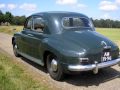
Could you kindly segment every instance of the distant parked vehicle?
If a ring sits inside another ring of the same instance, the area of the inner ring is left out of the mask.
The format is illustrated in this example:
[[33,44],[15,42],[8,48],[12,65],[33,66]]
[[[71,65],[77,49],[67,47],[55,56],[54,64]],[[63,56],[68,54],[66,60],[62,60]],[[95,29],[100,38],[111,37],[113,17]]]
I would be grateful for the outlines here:
[[15,33],[12,39],[13,49],[15,56],[19,56],[20,55],[25,57],[43,66],[46,66],[49,73],[52,78],[56,80],[61,80],[63,77],[65,73],[71,73],[91,70],[95,73],[98,73],[98,69],[112,66],[119,63],[120,62],[119,53],[119,49],[117,45],[110,40],[100,34],[96,32],[91,20],[86,16],[82,14],[78,13],[70,12],[42,12],[44,13],[40,13],[34,14],[28,17],[25,23],[24,28],[21,32]]

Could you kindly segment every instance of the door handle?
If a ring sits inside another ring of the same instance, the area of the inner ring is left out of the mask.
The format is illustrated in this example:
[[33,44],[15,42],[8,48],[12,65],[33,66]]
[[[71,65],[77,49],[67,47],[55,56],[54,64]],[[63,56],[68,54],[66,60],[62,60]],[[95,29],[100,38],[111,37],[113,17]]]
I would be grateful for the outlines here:
[[26,34],[29,36],[34,36],[31,34]]

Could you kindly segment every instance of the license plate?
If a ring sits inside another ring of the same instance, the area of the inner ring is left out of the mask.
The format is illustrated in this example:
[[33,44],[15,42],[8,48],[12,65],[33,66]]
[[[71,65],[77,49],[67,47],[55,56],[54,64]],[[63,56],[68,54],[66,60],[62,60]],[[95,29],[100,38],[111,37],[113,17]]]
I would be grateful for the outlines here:
[[110,50],[103,50],[102,57],[101,58],[101,62],[104,62],[112,60],[112,58]]

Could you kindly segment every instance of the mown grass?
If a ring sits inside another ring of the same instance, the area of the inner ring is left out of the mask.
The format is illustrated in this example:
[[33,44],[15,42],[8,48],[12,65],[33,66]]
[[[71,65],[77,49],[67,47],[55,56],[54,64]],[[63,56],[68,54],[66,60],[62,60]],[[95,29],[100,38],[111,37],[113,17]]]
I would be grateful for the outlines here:
[[32,79],[29,75],[29,73],[26,73],[22,68],[21,66],[16,64],[17,63],[14,63],[12,59],[6,55],[0,52],[0,90],[48,90],[48,88],[44,85],[42,85],[36,81]]
[[0,26],[0,32],[9,34],[13,35],[13,34],[22,30],[23,28],[23,26]]
[[120,48],[120,28],[117,29],[113,28],[97,28],[96,31],[102,34],[107,37],[111,40],[115,42],[116,44],[117,42],[117,46],[118,44]]
[[106,36],[112,40],[115,41],[120,41],[120,27],[119,29],[111,28],[113,29],[109,28],[97,28],[97,32],[98,32]]

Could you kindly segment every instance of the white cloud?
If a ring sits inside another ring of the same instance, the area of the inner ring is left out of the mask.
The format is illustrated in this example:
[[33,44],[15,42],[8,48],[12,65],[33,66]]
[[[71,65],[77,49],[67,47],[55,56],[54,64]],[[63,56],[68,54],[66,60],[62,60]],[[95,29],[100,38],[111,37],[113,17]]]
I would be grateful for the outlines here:
[[35,11],[37,7],[36,4],[25,3],[21,5],[20,4],[19,8],[27,11]]
[[104,19],[108,19],[115,20],[119,20],[120,18],[120,17],[114,17],[110,14],[108,13],[106,13],[97,18]]
[[0,9],[5,8],[5,4],[0,4]]
[[100,5],[99,9],[103,11],[114,11],[118,10],[118,6],[113,2],[109,1],[101,1],[99,7]]
[[8,9],[12,10],[16,8],[18,6],[15,4],[9,4],[7,5]]
[[77,4],[77,7],[80,8],[86,8],[88,6],[84,4]]
[[56,3],[60,5],[73,5],[77,3],[79,1],[75,0],[57,0]]
[[111,16],[107,13],[103,15],[103,18],[106,19],[111,19]]
[[116,0],[116,4],[120,5],[120,0]]
[[82,9],[87,7],[87,5],[83,4],[78,2],[78,0],[56,0],[56,4],[63,5],[71,6],[76,9]]

